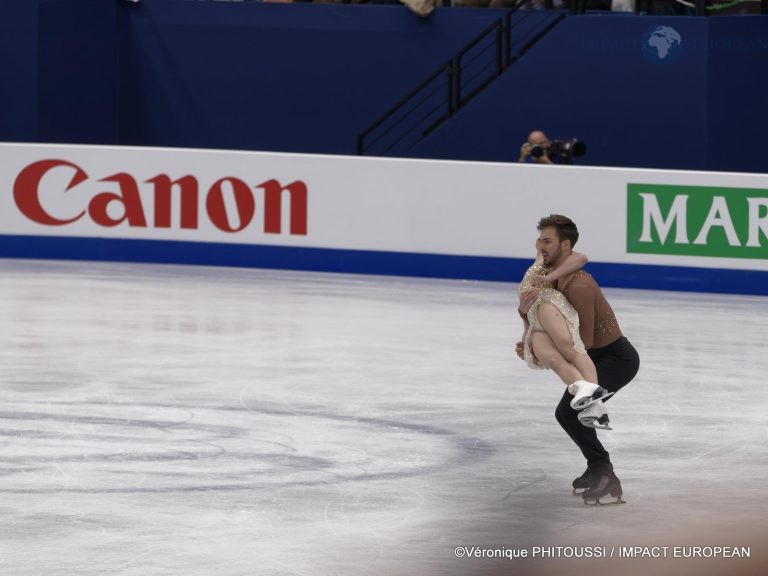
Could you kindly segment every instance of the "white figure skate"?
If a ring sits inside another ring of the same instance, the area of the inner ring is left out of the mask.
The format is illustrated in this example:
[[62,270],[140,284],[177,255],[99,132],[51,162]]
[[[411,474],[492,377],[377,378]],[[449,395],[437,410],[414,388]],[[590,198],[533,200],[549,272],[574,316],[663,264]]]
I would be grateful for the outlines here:
[[595,403],[606,399],[613,395],[613,392],[609,392],[605,389],[596,384],[581,380],[568,386],[568,391],[574,396],[569,405],[576,410],[582,410]]
[[598,400],[579,412],[577,416],[582,425],[592,428],[609,430],[613,430],[609,425],[609,418],[603,402],[602,400]]

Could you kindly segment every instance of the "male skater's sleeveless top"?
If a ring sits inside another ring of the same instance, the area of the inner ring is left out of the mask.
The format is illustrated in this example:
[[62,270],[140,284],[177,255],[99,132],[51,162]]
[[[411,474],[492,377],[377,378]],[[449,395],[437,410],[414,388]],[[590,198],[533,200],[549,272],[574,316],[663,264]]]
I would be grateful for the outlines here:
[[[524,359],[529,367],[541,369],[546,368],[540,364],[531,351],[530,344],[532,334],[537,331],[545,331],[538,320],[538,309],[540,304],[546,302],[553,304],[565,318],[573,340],[574,350],[579,353],[587,353],[579,333],[579,316],[575,309],[568,301],[563,293],[555,289],[551,283],[541,288],[541,292],[529,310],[527,315],[529,326],[523,339],[524,347]],[[518,288],[519,295],[535,287],[531,283],[532,277],[538,275],[546,275],[548,269],[539,264],[533,264],[527,271]]]

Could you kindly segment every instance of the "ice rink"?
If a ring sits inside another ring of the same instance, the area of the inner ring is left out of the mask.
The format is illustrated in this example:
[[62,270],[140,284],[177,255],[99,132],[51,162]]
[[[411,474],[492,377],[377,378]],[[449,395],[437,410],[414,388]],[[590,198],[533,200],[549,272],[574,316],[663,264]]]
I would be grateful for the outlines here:
[[[530,371],[513,351],[521,332],[515,285],[491,283],[175,266],[0,260],[2,378],[0,384],[0,575],[340,576],[626,574],[758,574],[755,563],[768,557],[768,402],[765,391],[767,299],[760,297],[606,289],[624,332],[641,354],[639,377],[608,403],[614,431],[600,433],[623,483],[626,506],[589,507],[571,494],[570,482],[584,470],[584,459],[553,418],[563,387],[551,372]],[[657,558],[640,563],[627,559],[455,557],[458,547],[532,554],[537,546],[571,547],[562,553],[582,553],[584,547],[655,546],[749,546],[752,558],[709,559]]]

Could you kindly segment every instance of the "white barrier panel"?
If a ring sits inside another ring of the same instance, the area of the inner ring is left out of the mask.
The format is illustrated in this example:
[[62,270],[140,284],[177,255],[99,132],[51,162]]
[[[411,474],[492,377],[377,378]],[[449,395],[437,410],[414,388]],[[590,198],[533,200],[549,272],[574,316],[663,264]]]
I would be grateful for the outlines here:
[[[0,144],[0,182],[2,186],[0,231],[7,246],[12,238],[134,240],[236,245],[242,247],[278,247],[336,251],[336,258],[359,251],[424,257],[434,255],[528,261],[532,256],[538,218],[551,213],[566,214],[576,222],[582,235],[578,246],[593,262],[683,268],[768,272],[768,175],[386,159],[199,150],[49,145]],[[308,253],[286,252],[284,267],[303,268]],[[17,247],[4,255],[24,256]],[[384,263],[382,273],[398,273]]]

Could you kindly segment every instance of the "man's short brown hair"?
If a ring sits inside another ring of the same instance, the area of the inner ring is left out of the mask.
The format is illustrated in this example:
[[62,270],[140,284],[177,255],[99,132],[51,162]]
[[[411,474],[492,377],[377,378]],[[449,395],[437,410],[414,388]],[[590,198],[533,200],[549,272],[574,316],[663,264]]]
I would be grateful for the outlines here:
[[574,222],[569,218],[565,216],[557,214],[551,214],[551,215],[541,218],[536,229],[540,231],[548,227],[553,227],[557,230],[559,241],[570,240],[572,249],[574,247],[579,237],[579,232]]

